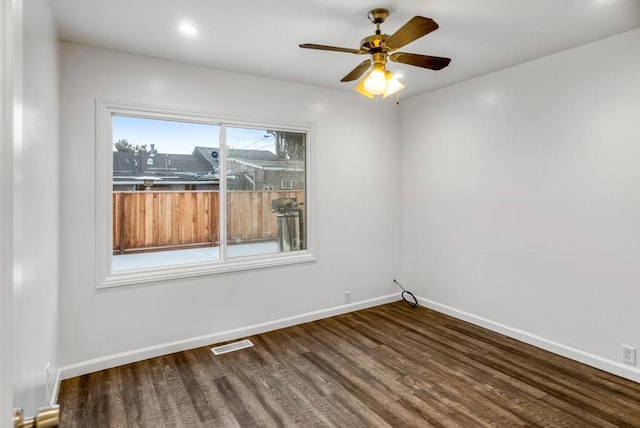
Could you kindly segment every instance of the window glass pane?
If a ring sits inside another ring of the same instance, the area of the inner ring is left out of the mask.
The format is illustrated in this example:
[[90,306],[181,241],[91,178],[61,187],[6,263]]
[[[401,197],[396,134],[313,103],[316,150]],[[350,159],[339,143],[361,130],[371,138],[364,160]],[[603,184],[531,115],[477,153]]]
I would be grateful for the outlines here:
[[113,220],[113,246],[112,271],[214,261],[219,259],[219,161],[218,156],[219,126],[215,125],[114,115],[112,119],[113,151],[113,194],[112,198]]
[[305,173],[306,133],[263,129],[229,128],[227,129],[226,172],[227,200],[227,256],[232,257],[293,251],[306,249],[305,232]]

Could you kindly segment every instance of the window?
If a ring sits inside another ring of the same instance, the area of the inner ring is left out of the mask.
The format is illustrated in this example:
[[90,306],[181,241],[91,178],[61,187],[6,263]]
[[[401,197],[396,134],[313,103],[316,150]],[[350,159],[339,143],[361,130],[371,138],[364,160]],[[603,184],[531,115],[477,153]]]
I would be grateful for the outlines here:
[[97,161],[98,287],[104,287],[310,261],[316,260],[309,250],[313,234],[309,184],[309,126],[262,122],[116,103],[97,100]]
[[[304,229],[305,205],[305,171],[306,133],[269,129],[257,129],[234,127],[225,127],[226,143],[225,161],[226,169],[226,190],[227,256],[232,257],[304,250],[306,246]],[[283,192],[267,184],[291,177],[296,177],[299,186]]]

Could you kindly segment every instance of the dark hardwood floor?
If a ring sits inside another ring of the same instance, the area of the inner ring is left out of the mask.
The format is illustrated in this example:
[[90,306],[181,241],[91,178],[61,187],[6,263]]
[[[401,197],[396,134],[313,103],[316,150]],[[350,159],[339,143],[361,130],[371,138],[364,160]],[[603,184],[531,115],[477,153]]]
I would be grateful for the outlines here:
[[206,347],[185,351],[63,381],[59,395],[62,427],[245,427],[257,426],[306,427],[316,426],[341,427],[513,426],[578,427],[640,427],[640,384],[595,369],[425,308],[410,309],[402,301],[251,337],[254,347],[216,356]]

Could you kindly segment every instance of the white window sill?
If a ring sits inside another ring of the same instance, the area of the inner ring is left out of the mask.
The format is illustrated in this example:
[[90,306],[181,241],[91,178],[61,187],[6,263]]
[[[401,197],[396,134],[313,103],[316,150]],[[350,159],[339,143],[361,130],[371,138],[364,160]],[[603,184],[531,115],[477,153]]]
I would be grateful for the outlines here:
[[203,276],[232,272],[241,271],[317,261],[317,257],[307,251],[295,251],[297,252],[273,254],[259,257],[242,257],[221,262],[213,262],[142,269],[113,272],[98,284],[97,288],[101,289],[140,284]]

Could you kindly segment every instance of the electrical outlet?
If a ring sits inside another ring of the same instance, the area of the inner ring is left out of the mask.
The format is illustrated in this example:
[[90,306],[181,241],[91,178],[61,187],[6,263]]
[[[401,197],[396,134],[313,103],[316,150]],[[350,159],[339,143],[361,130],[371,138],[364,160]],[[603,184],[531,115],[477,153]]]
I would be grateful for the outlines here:
[[352,300],[351,291],[345,291],[344,294],[344,303],[347,304],[351,303]]
[[632,347],[624,345],[623,346],[623,362],[627,364],[634,365],[636,364],[636,349]]

